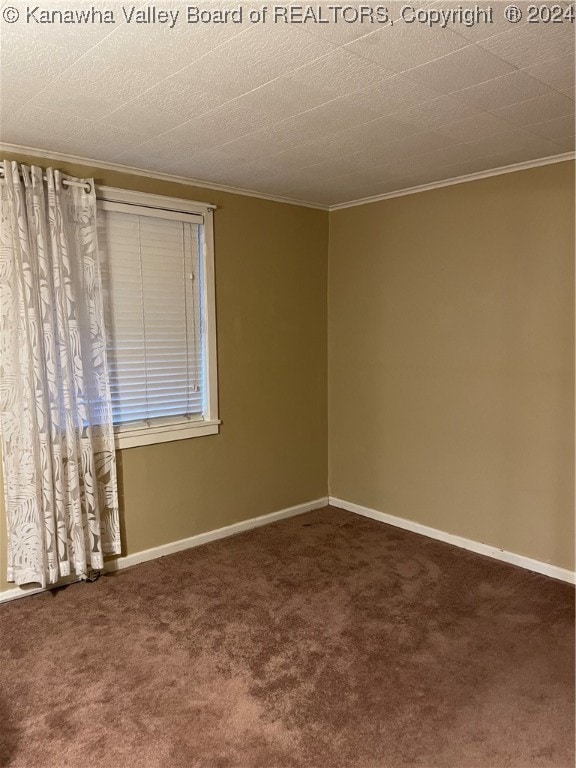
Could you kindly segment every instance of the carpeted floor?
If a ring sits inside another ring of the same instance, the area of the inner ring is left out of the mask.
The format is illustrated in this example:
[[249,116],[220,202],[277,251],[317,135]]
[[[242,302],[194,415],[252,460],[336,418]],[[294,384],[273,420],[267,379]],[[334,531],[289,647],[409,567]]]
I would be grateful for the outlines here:
[[325,509],[106,576],[94,584],[79,584],[0,606],[0,765],[15,768],[406,768],[570,768],[574,767],[574,591],[570,586],[335,509]]

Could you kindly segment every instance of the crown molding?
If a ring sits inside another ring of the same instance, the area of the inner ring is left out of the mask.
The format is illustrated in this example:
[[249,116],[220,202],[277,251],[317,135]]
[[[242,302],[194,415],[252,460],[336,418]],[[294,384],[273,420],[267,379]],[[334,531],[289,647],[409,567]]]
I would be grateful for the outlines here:
[[186,186],[218,191],[270,201],[332,212],[432,190],[454,185],[567,161],[576,160],[576,152],[570,152],[485,170],[471,174],[455,177],[365,198],[361,198],[332,206],[263,193],[225,185],[221,185],[197,179],[158,172],[95,159],[43,150],[37,148],[3,143],[0,142],[0,152],[7,152],[15,154],[26,154],[45,159],[93,166],[99,169],[108,170],[175,183]]
[[256,198],[268,201],[328,211],[330,207],[326,205],[279,196],[272,195],[256,191],[208,182],[203,180],[169,174],[90,158],[42,150],[38,148],[4,143],[0,142],[0,152],[7,152],[15,154],[25,154],[44,159],[93,166],[99,169],[108,170],[175,183],[185,186],[200,188]]
[[572,160],[576,160],[576,152],[570,152],[561,154],[481,171],[471,174],[441,180],[427,184],[407,188],[392,192],[360,199],[327,207],[330,212],[351,208],[398,197],[415,194],[453,185],[479,180],[496,176]]

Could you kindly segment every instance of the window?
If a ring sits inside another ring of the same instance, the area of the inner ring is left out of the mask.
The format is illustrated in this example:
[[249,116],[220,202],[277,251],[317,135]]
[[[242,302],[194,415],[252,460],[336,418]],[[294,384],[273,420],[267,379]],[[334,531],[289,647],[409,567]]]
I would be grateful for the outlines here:
[[218,433],[212,219],[212,207],[177,199],[105,188],[99,190],[99,238],[113,410],[117,447],[122,448]]

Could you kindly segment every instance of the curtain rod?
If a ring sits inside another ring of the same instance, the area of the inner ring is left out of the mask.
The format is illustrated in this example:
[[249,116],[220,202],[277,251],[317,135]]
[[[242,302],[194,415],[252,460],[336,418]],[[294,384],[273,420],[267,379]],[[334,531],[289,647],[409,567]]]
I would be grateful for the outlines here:
[[[62,178],[61,183],[66,186],[74,186],[82,188],[89,194],[92,190],[92,184],[88,182],[77,181],[72,179]],[[5,179],[5,171],[3,163],[0,163],[0,180]],[[46,181],[48,180],[46,175],[43,175],[43,180]],[[23,174],[20,172],[20,177]]]

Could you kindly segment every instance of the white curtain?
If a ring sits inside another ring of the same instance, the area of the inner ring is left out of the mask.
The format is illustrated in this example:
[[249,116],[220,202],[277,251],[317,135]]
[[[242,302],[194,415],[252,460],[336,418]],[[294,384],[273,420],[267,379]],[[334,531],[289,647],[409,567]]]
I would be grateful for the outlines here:
[[89,179],[85,186],[64,186],[62,173],[5,161],[0,190],[0,424],[8,538],[8,580],[20,585],[34,582],[46,586],[69,574],[85,578],[92,569],[103,569],[103,555],[120,553],[120,539],[115,459],[108,369],[106,360],[102,294],[98,257],[94,184]]

